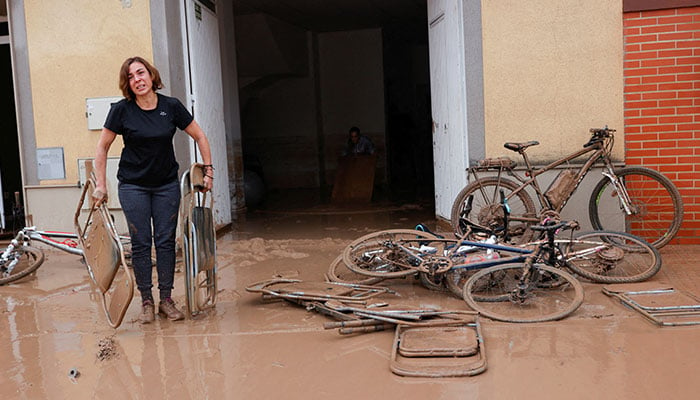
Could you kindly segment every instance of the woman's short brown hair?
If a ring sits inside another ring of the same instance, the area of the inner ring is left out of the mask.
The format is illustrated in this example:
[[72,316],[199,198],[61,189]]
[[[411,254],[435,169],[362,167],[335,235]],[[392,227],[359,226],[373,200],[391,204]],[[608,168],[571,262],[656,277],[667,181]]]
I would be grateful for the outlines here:
[[137,62],[143,64],[150,74],[153,83],[152,90],[156,91],[163,88],[163,84],[158,70],[151,64],[143,58],[138,56],[132,57],[125,60],[121,66],[119,80],[119,86],[124,97],[128,100],[134,100],[135,95],[131,89],[129,82],[129,68],[132,63]]

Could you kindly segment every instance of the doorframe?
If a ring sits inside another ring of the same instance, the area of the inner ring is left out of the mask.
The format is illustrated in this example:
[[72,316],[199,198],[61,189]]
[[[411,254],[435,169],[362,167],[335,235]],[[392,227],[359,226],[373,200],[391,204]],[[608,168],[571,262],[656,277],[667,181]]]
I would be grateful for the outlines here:
[[13,73],[13,81],[19,153],[21,181],[22,185],[22,206],[25,211],[25,219],[27,213],[26,186],[39,184],[37,173],[36,146],[33,104],[30,78],[30,74],[17,74],[13,71],[30,71],[27,38],[25,8],[24,0],[7,1],[7,10],[8,28],[10,39],[11,66]]
[[[466,185],[468,177],[466,171],[470,163],[485,156],[485,129],[481,5],[481,0],[428,0],[428,26],[443,19],[442,23],[452,24],[447,29],[458,37],[448,42],[458,47],[445,52],[451,62],[451,57],[457,57],[457,71],[448,77],[431,75],[431,105],[441,104],[434,98],[433,88],[439,79],[455,79],[451,86],[460,85],[454,92],[459,94],[459,99],[449,98],[441,102],[446,104],[446,121],[436,121],[447,126],[447,135],[464,135],[460,140],[462,157],[452,157],[444,171],[435,170],[435,193],[441,193],[448,198],[453,198]],[[436,194],[435,206],[437,218],[449,219],[451,205],[445,205],[448,199],[438,199]],[[434,159],[438,159],[437,148],[434,143]],[[438,187],[441,182],[446,183],[445,187]],[[439,172],[448,176],[438,176]],[[430,45],[430,27],[429,29],[429,47]]]

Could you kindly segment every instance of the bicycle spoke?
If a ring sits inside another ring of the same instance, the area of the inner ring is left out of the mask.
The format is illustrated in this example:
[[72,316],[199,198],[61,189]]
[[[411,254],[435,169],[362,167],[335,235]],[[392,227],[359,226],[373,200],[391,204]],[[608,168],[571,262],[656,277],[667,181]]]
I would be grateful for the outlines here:
[[422,231],[397,229],[381,231],[366,235],[352,242],[343,252],[343,260],[348,268],[359,274],[370,276],[387,278],[404,276],[416,273],[421,265],[424,258],[443,254],[442,245],[436,236]]
[[601,230],[622,231],[636,235],[641,237],[658,248],[668,243],[675,235],[680,228],[683,215],[683,204],[678,190],[669,179],[654,170],[638,167],[628,167],[615,172],[617,176],[623,184],[630,200],[630,215],[626,211],[622,202],[622,196],[611,182],[606,178],[598,183],[589,202],[589,212],[593,227]]
[[661,258],[657,250],[641,238],[620,232],[597,231],[580,235],[568,244],[564,246],[565,258],[568,267],[579,275],[596,282],[605,283],[626,283],[643,281],[657,273],[661,266]]
[[[454,231],[461,235],[467,231],[463,221],[468,221],[467,225],[474,225],[494,230],[503,236],[505,225],[505,212],[501,203],[500,192],[503,191],[504,195],[508,197],[520,186],[514,182],[503,178],[487,177],[474,181],[465,187],[458,195],[453,204],[451,212],[451,223]],[[525,191],[521,190],[515,195],[508,198],[508,205],[510,209],[508,233],[513,243],[523,243],[529,241],[533,236],[533,232],[527,228],[536,220],[536,214],[534,202]]]
[[[542,265],[536,266],[530,275],[524,277],[522,264],[507,264],[480,271],[470,278],[465,286],[463,296],[468,305],[485,316],[497,320],[509,322],[537,322],[554,320],[563,318],[571,313],[579,307],[583,300],[583,290],[580,283],[569,274],[555,268]],[[554,286],[546,283],[550,281],[563,281]]]

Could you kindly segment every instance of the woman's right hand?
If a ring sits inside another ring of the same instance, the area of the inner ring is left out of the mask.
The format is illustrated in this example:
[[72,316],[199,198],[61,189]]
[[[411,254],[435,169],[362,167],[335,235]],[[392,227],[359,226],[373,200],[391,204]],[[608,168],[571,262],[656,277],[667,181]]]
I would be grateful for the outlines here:
[[99,206],[108,200],[106,184],[106,170],[107,154],[112,142],[116,139],[116,134],[107,128],[103,128],[97,145],[95,158],[93,163],[95,176],[95,189],[92,194],[92,198],[95,206]]
[[98,207],[103,203],[104,203],[108,201],[108,196],[106,187],[102,187],[98,186],[93,192],[92,194],[92,198],[96,207]]

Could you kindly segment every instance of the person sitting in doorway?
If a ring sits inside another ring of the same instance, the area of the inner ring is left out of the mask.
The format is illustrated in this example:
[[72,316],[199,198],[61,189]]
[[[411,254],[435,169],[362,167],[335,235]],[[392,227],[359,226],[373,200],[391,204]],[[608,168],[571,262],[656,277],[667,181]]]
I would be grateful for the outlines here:
[[375,147],[371,140],[366,136],[361,134],[360,130],[357,126],[352,126],[349,131],[349,136],[346,149],[343,154],[344,156],[359,155],[372,155],[375,151]]

